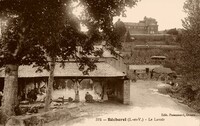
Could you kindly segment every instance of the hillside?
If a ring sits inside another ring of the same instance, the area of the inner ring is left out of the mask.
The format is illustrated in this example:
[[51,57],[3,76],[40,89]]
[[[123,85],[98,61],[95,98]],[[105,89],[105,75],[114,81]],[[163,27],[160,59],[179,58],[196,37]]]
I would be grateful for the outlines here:
[[123,52],[125,62],[129,64],[153,64],[155,63],[151,60],[151,56],[166,56],[167,58],[167,60],[175,59],[175,60],[179,57],[174,57],[174,53],[176,53],[176,54],[182,50],[177,40],[176,36],[174,36],[166,34],[151,34],[153,35],[147,34],[138,34],[136,35],[130,35],[132,36],[130,37],[135,39],[130,42],[126,42],[122,43],[122,54]]

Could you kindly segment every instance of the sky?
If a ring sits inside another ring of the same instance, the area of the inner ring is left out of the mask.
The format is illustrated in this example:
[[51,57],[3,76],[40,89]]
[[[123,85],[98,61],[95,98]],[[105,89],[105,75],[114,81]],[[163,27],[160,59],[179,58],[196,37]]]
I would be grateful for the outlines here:
[[185,19],[183,18],[187,16],[186,15],[183,11],[183,7],[185,0],[141,0],[141,1],[137,3],[137,5],[133,8],[127,8],[127,12],[126,13],[127,17],[126,18],[118,17],[114,18],[114,22],[115,22],[120,18],[122,21],[127,22],[139,22],[139,21],[144,19],[145,16],[155,18],[157,21],[159,26],[158,27],[158,31],[172,28],[182,28],[182,24],[181,19]]

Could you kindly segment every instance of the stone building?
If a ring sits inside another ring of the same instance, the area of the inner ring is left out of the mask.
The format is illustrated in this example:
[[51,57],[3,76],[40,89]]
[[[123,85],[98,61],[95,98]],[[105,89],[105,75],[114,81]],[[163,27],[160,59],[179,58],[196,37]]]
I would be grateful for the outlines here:
[[[92,95],[95,100],[99,100],[99,99],[104,101],[109,100],[116,100],[121,102],[124,104],[129,104],[130,96],[130,82],[126,76],[126,65],[123,63],[120,55],[114,56],[107,50],[103,46],[99,45],[101,46],[96,46],[96,48],[102,48],[105,50],[102,57],[98,57],[92,56],[89,58],[99,58],[98,62],[94,63],[97,67],[92,71],[87,74],[83,74],[83,72],[79,70],[79,63],[75,61],[66,61],[64,67],[59,67],[64,64],[57,62],[56,64],[54,72],[55,81],[54,85],[55,87],[52,93],[52,97],[54,101],[60,97],[66,98],[71,97],[77,101],[84,101],[85,95],[87,91]],[[18,79],[19,85],[19,95],[23,93],[26,100],[27,95],[30,90],[38,90],[38,92],[42,92],[39,90],[45,90],[47,86],[47,80],[50,73],[46,70],[41,71],[36,73],[37,69],[31,65],[30,66],[26,65],[23,66],[19,66],[18,73],[19,81]],[[0,68],[0,90],[3,90],[4,81],[5,73],[4,68]],[[79,47],[78,50],[82,50]],[[69,87],[67,86],[72,85]],[[84,68],[87,69],[87,67]]]
[[127,30],[128,30],[131,35],[134,34],[157,34],[158,32],[158,25],[156,19],[152,18],[148,18],[145,16],[143,20],[138,22],[139,23],[125,22],[124,23],[125,25]]

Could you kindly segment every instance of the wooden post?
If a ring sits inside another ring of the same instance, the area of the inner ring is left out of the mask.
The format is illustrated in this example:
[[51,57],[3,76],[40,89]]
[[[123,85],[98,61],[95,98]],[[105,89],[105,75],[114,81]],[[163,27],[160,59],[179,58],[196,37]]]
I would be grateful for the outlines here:
[[104,84],[102,80],[100,80],[100,84],[102,88],[101,96],[101,100],[103,100],[104,92]]
[[130,80],[126,79],[124,80],[123,81],[123,104],[130,104]]
[[26,79],[24,79],[24,83],[25,93],[25,101],[27,98],[28,91],[26,90],[26,86],[27,82],[26,84]]
[[107,101],[108,100],[107,89],[107,82],[106,84],[107,81],[102,82],[104,83],[103,86],[104,84],[103,91],[103,101]]
[[75,96],[75,100],[73,101],[78,102],[80,101],[79,90],[79,81],[76,79],[74,83]]

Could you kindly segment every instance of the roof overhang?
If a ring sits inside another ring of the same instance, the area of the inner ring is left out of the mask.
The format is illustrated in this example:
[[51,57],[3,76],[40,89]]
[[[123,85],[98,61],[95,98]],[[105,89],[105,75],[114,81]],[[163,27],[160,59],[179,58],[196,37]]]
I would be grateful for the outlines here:
[[[126,76],[124,73],[116,69],[110,65],[104,62],[95,63],[97,67],[95,70],[91,71],[90,71],[88,75],[84,75],[82,71],[79,70],[79,64],[75,62],[64,63],[64,67],[61,67],[61,63],[56,63],[56,64],[54,72],[54,77],[69,78],[117,78],[122,78]],[[36,72],[38,68],[36,67],[25,65],[27,66],[19,66],[18,73],[18,77],[21,78],[36,78],[49,77],[49,71],[45,70],[39,71],[41,72]],[[6,77],[5,76],[5,71],[3,67],[2,70],[0,72],[0,78]]]

